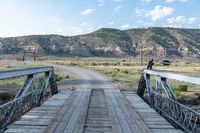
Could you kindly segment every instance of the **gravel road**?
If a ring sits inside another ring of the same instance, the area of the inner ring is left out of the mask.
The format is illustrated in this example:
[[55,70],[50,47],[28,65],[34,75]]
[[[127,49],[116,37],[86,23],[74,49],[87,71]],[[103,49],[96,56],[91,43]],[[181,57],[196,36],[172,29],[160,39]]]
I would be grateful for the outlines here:
[[71,88],[88,88],[92,89],[105,88],[103,89],[109,88],[113,88],[112,83],[112,81],[104,75],[95,71],[87,69],[88,68],[78,67],[65,66],[59,65],[53,65],[53,66],[65,75],[69,75],[70,77],[70,78],[66,80],[63,80],[57,84],[60,86],[58,87],[62,89]]
[[4,65],[13,67],[17,65],[30,64],[40,65],[49,66],[54,66],[54,68],[59,75],[65,76],[69,75],[70,77],[69,79],[63,80],[58,83],[58,85],[59,89],[78,88],[88,88],[92,89],[99,88],[114,88],[112,84],[112,81],[104,75],[98,72],[81,67],[73,66],[69,66],[52,64],[44,62],[40,62],[27,61],[23,62],[11,61],[1,61],[0,64],[4,64]]
[[[58,83],[58,85],[59,89],[78,88],[100,89],[113,88],[114,88],[112,82],[113,81],[104,75],[98,72],[91,70],[87,68],[75,66],[68,66],[53,64],[37,62],[34,63],[36,64],[52,66],[55,68],[58,73],[63,75],[64,76],[69,75],[70,77],[69,79],[63,80]],[[28,61],[27,63],[29,63]]]

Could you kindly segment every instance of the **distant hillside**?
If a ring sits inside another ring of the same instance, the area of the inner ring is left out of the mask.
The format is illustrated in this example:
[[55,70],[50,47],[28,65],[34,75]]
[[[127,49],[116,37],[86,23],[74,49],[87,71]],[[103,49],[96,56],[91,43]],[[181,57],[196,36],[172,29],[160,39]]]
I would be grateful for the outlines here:
[[200,29],[187,29],[165,28],[159,28],[155,27],[153,28],[139,29],[119,30],[115,29],[103,28],[99,30],[89,34],[82,35],[69,37],[70,36],[48,35],[37,35],[17,37],[5,38],[0,38],[0,45],[2,54],[21,54],[25,51],[36,51],[40,55],[51,55],[68,57],[71,56],[77,56],[88,57],[92,56],[109,57],[118,57],[135,56],[139,55],[141,47],[144,51],[144,55],[148,55],[166,57],[200,57]]

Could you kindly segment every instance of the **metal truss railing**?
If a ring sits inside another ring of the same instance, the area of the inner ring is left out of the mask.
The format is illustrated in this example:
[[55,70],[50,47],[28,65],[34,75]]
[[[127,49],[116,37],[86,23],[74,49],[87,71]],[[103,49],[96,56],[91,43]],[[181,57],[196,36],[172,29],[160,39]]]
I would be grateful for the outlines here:
[[[57,93],[58,93],[57,85],[56,85],[54,77],[54,71],[53,67],[49,66],[45,67],[41,67],[25,69],[12,70],[0,71],[0,80],[22,77],[22,76],[26,76],[26,79],[23,85],[18,92],[15,97],[14,99],[9,102],[0,106],[0,132],[3,132],[9,124],[10,124],[21,117],[25,113],[33,108],[38,106],[42,104],[44,100],[47,90],[48,86],[50,86],[52,96],[53,95]],[[39,74],[41,74],[44,73],[44,77],[43,80],[42,85],[40,88],[39,83]]]
[[[200,133],[200,114],[199,112],[180,103],[176,101],[176,97],[174,95],[170,86],[167,82],[167,79],[171,79],[190,83],[200,85],[200,78],[178,74],[169,72],[158,71],[152,70],[144,70],[142,75],[141,76],[137,92],[139,96],[143,98],[147,98],[148,102],[152,108],[153,108],[162,115],[167,118],[170,122],[176,124],[174,125],[178,126],[186,132],[191,133]],[[151,75],[156,77],[156,85],[154,88],[152,85]],[[147,94],[144,93],[147,92]],[[146,91],[144,90],[147,89]]]

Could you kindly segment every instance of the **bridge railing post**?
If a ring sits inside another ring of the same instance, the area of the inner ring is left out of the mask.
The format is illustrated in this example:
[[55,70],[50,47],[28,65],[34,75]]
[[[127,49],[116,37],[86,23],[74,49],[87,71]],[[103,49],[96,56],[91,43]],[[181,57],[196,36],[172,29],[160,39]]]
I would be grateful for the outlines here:
[[50,83],[50,87],[52,95],[59,93],[58,92],[57,83],[56,85],[55,76],[54,70],[52,67],[52,73],[50,79],[49,78]]
[[145,77],[144,73],[142,73],[140,78],[138,87],[137,92],[137,94],[141,97],[143,97],[145,92],[146,86],[146,81],[144,75]]
[[153,107],[154,105],[154,99],[153,92],[152,83],[150,77],[151,77],[150,74],[145,74],[146,85],[147,87],[149,99],[150,106]]

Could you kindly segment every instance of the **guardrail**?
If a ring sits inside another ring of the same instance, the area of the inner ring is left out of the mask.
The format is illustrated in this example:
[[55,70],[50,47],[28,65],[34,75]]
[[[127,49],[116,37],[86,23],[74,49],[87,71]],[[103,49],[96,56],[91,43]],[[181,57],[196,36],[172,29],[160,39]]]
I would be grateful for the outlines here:
[[[168,85],[167,79],[171,79],[181,81],[198,85],[200,85],[200,77],[195,77],[178,74],[170,72],[151,70],[144,70],[141,76],[137,92],[140,97],[145,98],[145,96],[148,100],[148,102],[152,108],[153,108],[163,116],[167,118],[171,123],[173,123],[181,128],[186,132],[191,133],[200,133],[200,113],[184,105],[177,102],[175,95],[173,93],[172,89],[169,84]],[[156,78],[156,84],[154,87],[152,84],[151,76],[155,76]]]
[[[0,80],[10,79],[15,78],[26,76],[26,79],[23,85],[19,90],[15,97],[9,102],[0,106],[0,132],[3,132],[9,124],[10,124],[19,118],[28,111],[35,107],[36,107],[42,104],[44,100],[47,90],[48,86],[50,86],[52,96],[53,95],[58,93],[58,91],[57,86],[55,82],[54,75],[54,71],[53,67],[49,66],[45,67],[40,67],[34,68],[22,69],[10,70],[0,71]],[[39,87],[39,74],[41,74],[44,73],[44,77],[43,80],[42,85],[43,86]]]

